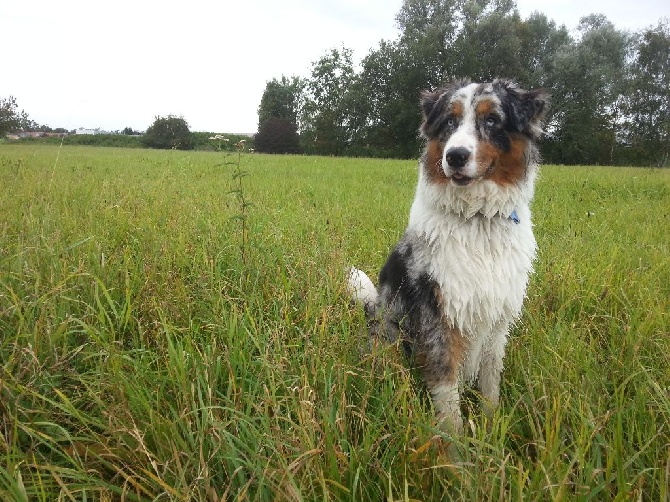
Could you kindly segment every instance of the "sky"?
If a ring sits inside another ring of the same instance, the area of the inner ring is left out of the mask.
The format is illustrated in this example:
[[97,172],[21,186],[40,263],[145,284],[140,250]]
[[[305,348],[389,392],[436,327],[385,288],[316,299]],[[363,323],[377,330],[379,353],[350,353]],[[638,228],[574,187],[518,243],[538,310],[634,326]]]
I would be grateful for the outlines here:
[[[110,131],[130,127],[143,132],[157,116],[182,115],[193,131],[232,133],[254,133],[257,129],[257,111],[267,81],[286,75],[309,76],[312,63],[333,48],[350,47],[359,61],[383,39],[395,40],[399,33],[394,20],[403,0],[193,0],[178,2],[147,0],[116,0],[111,3],[87,0],[0,0],[0,98],[15,97],[18,105],[33,121],[55,128],[99,128]],[[522,19],[537,10],[573,30],[582,16],[601,12],[620,29],[638,30],[656,24],[661,17],[670,17],[669,0],[551,0],[516,0]]]

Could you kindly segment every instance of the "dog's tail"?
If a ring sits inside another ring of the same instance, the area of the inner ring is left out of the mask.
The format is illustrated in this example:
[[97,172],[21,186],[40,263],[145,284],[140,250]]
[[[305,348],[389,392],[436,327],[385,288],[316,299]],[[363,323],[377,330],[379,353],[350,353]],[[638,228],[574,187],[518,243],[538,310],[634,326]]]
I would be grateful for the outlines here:
[[347,289],[352,301],[362,304],[368,317],[374,316],[376,312],[379,298],[378,292],[370,278],[362,271],[356,268],[352,267],[348,270],[347,283]]

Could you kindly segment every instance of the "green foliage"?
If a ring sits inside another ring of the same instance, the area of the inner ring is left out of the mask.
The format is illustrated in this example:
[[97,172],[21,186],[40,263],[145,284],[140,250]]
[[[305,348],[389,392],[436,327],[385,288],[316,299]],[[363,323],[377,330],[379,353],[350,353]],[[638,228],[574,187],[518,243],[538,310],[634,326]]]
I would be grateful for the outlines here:
[[236,145],[243,141],[245,145],[246,150],[254,150],[254,137],[242,134],[235,134],[207,132],[192,131],[193,147],[196,150],[221,151],[233,152],[236,151]]
[[108,147],[139,148],[143,148],[141,137],[137,136],[129,136],[121,134],[71,134],[64,137],[53,137],[23,138],[12,142],[16,144],[29,146],[37,144],[54,145],[72,145]]
[[297,132],[295,124],[286,119],[274,117],[271,117],[261,124],[259,130],[254,139],[255,143],[255,147],[258,152],[283,154],[288,153],[300,153],[300,139]]
[[[25,138],[13,141],[12,144],[23,145],[47,144],[54,145],[78,145],[108,147],[143,148],[144,144],[141,136],[130,136],[122,134],[97,134],[95,135],[68,135],[63,138],[55,137]],[[235,151],[235,145],[243,139],[246,143],[244,147],[248,150],[254,148],[253,137],[237,134],[230,134],[218,135],[229,141],[211,140],[218,133],[204,132],[192,132],[191,136],[193,141],[193,149],[197,150],[220,151]]]
[[325,155],[340,155],[345,153],[347,147],[351,142],[355,129],[351,123],[355,114],[350,113],[348,98],[357,94],[352,92],[355,75],[352,50],[345,48],[340,49],[332,49],[312,65],[311,78],[307,81],[305,101],[302,111],[301,122],[303,126],[303,147],[307,152]]
[[154,122],[146,131],[142,137],[142,144],[148,148],[168,149],[189,150],[193,148],[193,139],[187,123],[183,117],[178,117],[173,115],[169,115],[165,117],[157,116]]
[[301,105],[302,92],[305,84],[303,80],[295,76],[290,79],[282,75],[281,81],[274,79],[266,83],[266,87],[261,100],[258,111],[258,119],[259,129],[269,118],[278,118],[283,119],[295,125],[298,123],[298,118]]
[[620,107],[621,97],[625,91],[624,80],[619,77],[625,73],[627,51],[629,46],[628,36],[614,27],[604,16],[591,16],[583,19],[580,25],[581,39],[577,42],[565,45],[559,49],[554,58],[554,72],[550,86],[554,92],[553,105],[554,109],[552,126],[556,128],[556,141],[560,143],[560,160],[567,164],[614,164],[613,152],[616,145],[617,125],[621,118]]
[[4,138],[5,134],[9,132],[13,132],[23,130],[29,128],[33,123],[29,118],[27,113],[23,110],[19,110],[16,100],[12,95],[7,98],[0,98],[0,138]]
[[138,136],[131,136],[115,134],[97,134],[95,135],[69,135],[64,138],[50,138],[48,142],[61,144],[61,140],[64,145],[81,145],[107,147],[142,148],[142,138]]
[[383,40],[356,66],[350,49],[331,49],[313,63],[311,75],[298,86],[290,87],[288,79],[269,82],[261,109],[271,108],[267,103],[280,101],[276,97],[290,94],[292,103],[301,103],[298,124],[304,152],[320,154],[416,158],[421,148],[417,133],[420,116],[418,103],[421,90],[435,88],[447,81],[465,77],[477,81],[487,81],[500,76],[514,79],[527,88],[547,87],[554,97],[547,118],[549,139],[542,146],[543,156],[551,162],[569,164],[667,165],[670,132],[668,105],[668,70],[670,58],[670,35],[666,23],[633,36],[615,27],[602,14],[584,17],[573,37],[565,26],[559,26],[540,12],[521,20],[513,0],[404,0],[396,18],[400,32],[396,40]]
[[624,111],[629,120],[624,132],[627,143],[634,155],[652,165],[663,166],[670,166],[670,84],[670,26],[666,20],[638,35],[636,56],[632,64],[631,77],[626,90],[624,106]]
[[[367,354],[363,314],[345,298],[342,270],[353,263],[374,274],[404,229],[416,178],[416,162],[240,154],[245,197],[255,203],[247,209],[248,256],[240,257],[236,167],[221,165],[221,153],[138,150],[3,144],[0,168],[0,334],[0,499],[5,500],[301,500],[667,500],[669,493],[670,389],[670,271],[667,232],[670,202],[670,172],[665,170],[543,167],[533,215],[540,250],[523,315],[509,340],[501,408],[489,422],[472,406],[465,436],[451,438],[434,430],[430,400],[394,347],[380,347]],[[461,458],[450,457],[445,445],[452,440]]]

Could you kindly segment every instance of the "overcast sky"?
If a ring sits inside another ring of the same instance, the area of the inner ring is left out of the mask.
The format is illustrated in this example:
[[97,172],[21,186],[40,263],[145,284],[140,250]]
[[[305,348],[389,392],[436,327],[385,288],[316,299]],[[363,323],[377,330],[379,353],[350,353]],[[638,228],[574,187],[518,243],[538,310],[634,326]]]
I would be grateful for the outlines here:
[[[394,19],[403,0],[226,0],[220,1],[192,0],[181,2],[146,0],[116,0],[109,2],[86,0],[0,0],[0,99],[12,95],[33,120],[41,124],[71,129],[82,127],[118,130],[128,126],[140,131],[146,129],[157,115],[182,115],[194,131],[253,133],[257,128],[257,109],[267,81],[285,75],[309,76],[311,64],[332,47],[352,47],[355,58],[361,59],[383,39],[395,39],[398,34]],[[547,1],[517,0],[518,9],[524,19],[535,9],[573,30],[582,16],[596,12],[604,13],[618,28],[635,30],[656,24],[662,16],[670,16],[669,0],[557,0]]]

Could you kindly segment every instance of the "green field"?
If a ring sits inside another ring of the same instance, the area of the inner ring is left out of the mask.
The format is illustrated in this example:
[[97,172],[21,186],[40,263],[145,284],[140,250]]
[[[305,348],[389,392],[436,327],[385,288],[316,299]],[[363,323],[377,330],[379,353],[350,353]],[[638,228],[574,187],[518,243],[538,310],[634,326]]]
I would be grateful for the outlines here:
[[[534,205],[534,222],[540,250],[522,319],[511,334],[502,386],[502,406],[489,423],[471,401],[464,437],[439,437],[425,390],[393,346],[367,353],[363,313],[349,305],[343,289],[344,268],[353,263],[374,276],[404,229],[414,190],[417,162],[405,161],[118,149],[1,144],[0,155],[0,501],[31,501],[423,500],[670,500],[670,170],[543,166]],[[455,459],[446,452],[450,440],[460,453]]]

